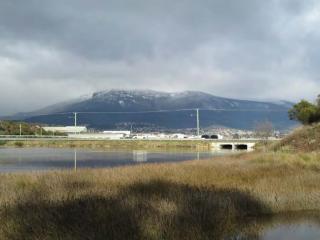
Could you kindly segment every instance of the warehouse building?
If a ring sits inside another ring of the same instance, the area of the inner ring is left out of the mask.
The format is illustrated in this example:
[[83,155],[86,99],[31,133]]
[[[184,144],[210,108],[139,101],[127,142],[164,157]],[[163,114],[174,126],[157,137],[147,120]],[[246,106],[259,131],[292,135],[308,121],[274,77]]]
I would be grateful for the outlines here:
[[52,132],[65,133],[67,134],[72,133],[86,133],[88,131],[86,126],[46,126],[42,128],[46,131]]

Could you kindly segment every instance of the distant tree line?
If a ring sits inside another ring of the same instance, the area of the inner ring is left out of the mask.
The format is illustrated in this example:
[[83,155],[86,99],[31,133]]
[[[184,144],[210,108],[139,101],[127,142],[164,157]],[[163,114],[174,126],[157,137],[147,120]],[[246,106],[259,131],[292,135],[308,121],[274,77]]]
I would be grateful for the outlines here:
[[315,103],[314,103],[304,100],[302,100],[298,103],[293,106],[289,111],[289,118],[292,120],[296,120],[305,125],[315,123],[320,121],[320,96],[319,94]]
[[32,124],[24,122],[12,121],[0,121],[0,135],[20,135],[21,132],[21,135],[41,135],[45,136],[52,135],[54,134],[51,132],[45,131],[40,125],[36,124]]

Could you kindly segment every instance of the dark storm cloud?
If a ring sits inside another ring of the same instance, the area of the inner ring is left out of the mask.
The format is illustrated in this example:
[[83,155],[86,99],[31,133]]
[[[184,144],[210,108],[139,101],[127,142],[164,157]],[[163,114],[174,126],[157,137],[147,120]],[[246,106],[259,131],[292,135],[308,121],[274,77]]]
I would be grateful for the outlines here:
[[111,1],[63,0],[50,1],[32,0],[1,0],[0,5],[0,82],[2,86],[0,90],[0,110],[7,112],[28,110],[64,99],[107,88],[150,88],[169,91],[180,90],[201,90],[224,96],[246,98],[284,98],[295,100],[301,97],[311,98],[317,94],[320,86],[319,73],[320,48],[318,44],[320,37],[320,6],[316,1],[280,0],[261,1],[251,0],[203,0],[199,1],[189,0],[174,1],[164,0]]
[[198,5],[191,1],[134,1],[50,1],[33,1],[24,2],[18,1],[6,1],[0,4],[2,32],[1,37],[13,40],[19,40],[35,42],[51,47],[57,47],[88,58],[100,57],[113,59],[122,58],[127,58],[133,55],[146,55],[154,53],[158,47],[170,50],[189,50],[196,46],[199,42],[221,37],[230,34],[251,34],[253,38],[260,37],[265,34],[263,28],[267,27],[262,19],[266,17],[263,10],[263,6],[257,5],[257,1],[247,1],[247,5],[239,1],[204,1]]

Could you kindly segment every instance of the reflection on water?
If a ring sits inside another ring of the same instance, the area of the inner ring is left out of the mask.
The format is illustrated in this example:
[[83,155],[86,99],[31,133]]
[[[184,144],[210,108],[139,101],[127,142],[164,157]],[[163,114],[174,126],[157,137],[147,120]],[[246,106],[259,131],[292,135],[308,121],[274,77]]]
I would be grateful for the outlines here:
[[295,240],[307,239],[308,240],[319,240],[320,238],[320,226],[315,223],[311,223],[303,222],[302,223],[290,224],[283,224],[276,227],[267,231],[263,237],[262,239],[265,240],[278,240],[282,239]]
[[37,170],[63,169],[92,168],[96,168],[111,167],[125,165],[130,165],[148,162],[148,163],[165,162],[176,162],[197,159],[205,159],[224,154],[224,152],[199,152],[177,151],[165,151],[161,152],[136,150],[132,151],[119,151],[115,150],[111,151],[96,151],[80,149],[79,150],[73,149],[38,148],[0,148],[0,172],[30,171]]
[[77,168],[77,151],[75,148],[74,153],[74,169],[76,172]]
[[[225,153],[209,152],[181,152],[173,151],[169,152],[131,151],[110,151],[108,152],[98,151],[67,149],[41,148],[0,148],[0,172],[28,171],[37,170],[63,169],[92,168],[112,167],[114,166],[145,163],[179,161],[195,159],[204,159],[214,157]],[[214,236],[220,236],[216,239],[245,240],[243,239],[276,240],[294,240],[301,239],[316,240],[320,239],[320,214],[316,213],[303,213],[302,215],[270,216],[262,218],[255,218],[239,219],[232,215],[225,214],[226,209],[222,209],[219,207],[213,216],[217,220],[209,229],[203,229],[210,234],[212,232]],[[237,195],[230,195],[229,201],[235,201],[234,205],[236,210],[241,212],[243,207],[242,200],[249,197],[238,192]],[[206,204],[207,198],[201,198],[199,204],[199,199],[194,203],[193,208],[201,210],[202,204]],[[262,203],[246,200],[249,203],[247,207],[259,208]],[[214,197],[221,196],[225,196],[226,192],[217,192],[212,193]],[[227,221],[220,221],[219,216],[226,216]],[[187,202],[188,209],[190,202]],[[178,187],[174,185],[174,190]],[[237,199],[241,200],[237,204]],[[223,213],[218,213],[220,209]],[[210,201],[215,198],[211,197]],[[185,185],[182,189],[185,190]]]
[[302,213],[290,214],[286,214],[282,215],[265,217],[266,218],[243,219],[238,223],[236,228],[235,233],[230,236],[225,237],[224,239],[251,240],[251,239],[262,240],[299,240],[303,239],[308,240],[320,240],[320,213],[318,212],[313,213],[307,212],[300,212]]
[[136,150],[134,151],[133,152],[133,161],[136,162],[147,162],[148,160],[148,155],[147,157],[148,152],[146,151],[140,150]]

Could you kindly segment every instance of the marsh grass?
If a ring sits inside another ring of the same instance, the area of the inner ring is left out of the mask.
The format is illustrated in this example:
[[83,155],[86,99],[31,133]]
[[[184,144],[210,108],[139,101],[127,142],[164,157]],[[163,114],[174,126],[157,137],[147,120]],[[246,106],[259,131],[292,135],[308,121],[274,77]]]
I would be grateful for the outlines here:
[[[135,140],[71,140],[63,139],[61,140],[27,140],[23,142],[23,147],[43,147],[66,148],[75,148],[98,149],[110,149],[127,150],[125,149],[133,150],[137,149],[142,150],[157,150],[161,149],[165,150],[170,149],[193,150],[211,150],[211,142],[202,140],[188,140],[184,141],[174,140]],[[17,145],[15,144],[20,144],[21,141],[7,141],[4,146],[13,147]]]
[[274,143],[269,146],[269,150],[277,151],[296,152],[306,152],[319,151],[320,149],[320,124],[318,123],[313,125],[307,126],[305,126],[298,128],[291,134],[280,141]]
[[257,217],[267,219],[280,213],[320,210],[320,163],[318,154],[263,153],[251,153],[200,161],[191,161],[182,163],[160,164],[147,164],[131,167],[123,167],[110,169],[48,172],[49,173],[15,174],[0,174],[0,239],[196,239],[233,239],[240,232],[247,232],[248,236],[260,236],[260,227],[248,227],[255,225]]

